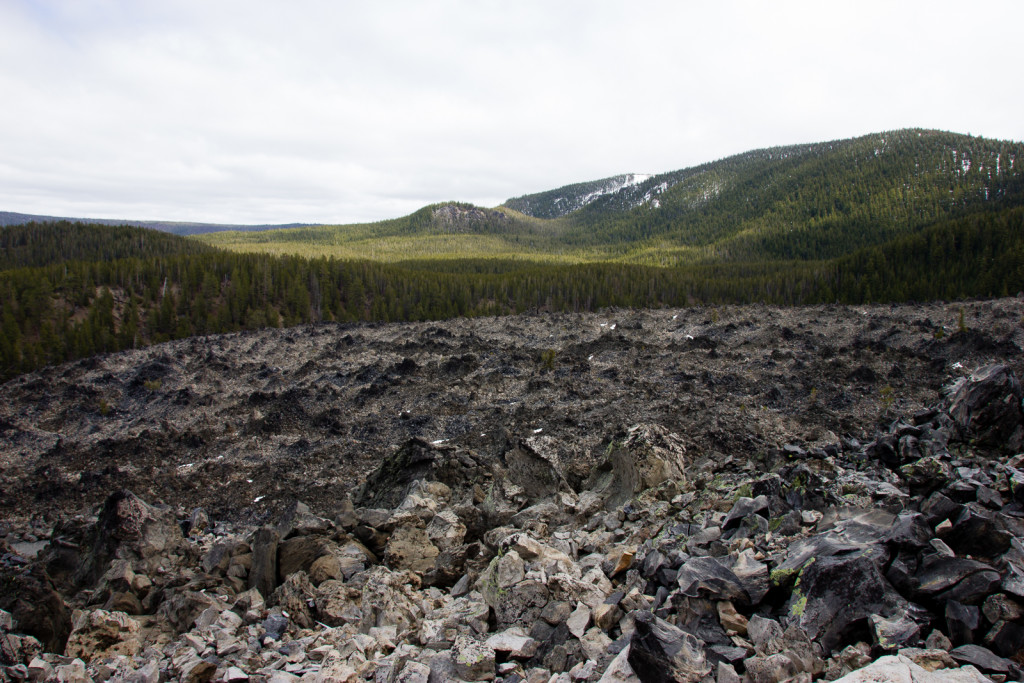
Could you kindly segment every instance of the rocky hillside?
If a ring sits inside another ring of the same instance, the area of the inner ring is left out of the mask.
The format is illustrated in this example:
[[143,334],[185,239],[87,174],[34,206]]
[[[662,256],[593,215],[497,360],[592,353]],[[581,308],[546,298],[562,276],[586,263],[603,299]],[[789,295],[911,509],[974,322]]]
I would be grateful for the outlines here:
[[955,305],[803,308],[737,307],[501,318],[395,325],[330,325],[186,340],[49,369],[7,382],[0,411],[0,504],[4,520],[0,545],[0,665],[9,680],[609,681],[872,680],[1017,680],[1024,650],[1024,419],[1021,388],[1024,300],[1008,299]]

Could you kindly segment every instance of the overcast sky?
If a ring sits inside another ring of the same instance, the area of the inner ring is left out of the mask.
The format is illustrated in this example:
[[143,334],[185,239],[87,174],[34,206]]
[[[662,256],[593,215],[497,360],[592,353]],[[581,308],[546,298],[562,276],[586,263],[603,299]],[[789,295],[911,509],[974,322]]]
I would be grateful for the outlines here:
[[935,128],[1001,139],[1024,140],[1024,2],[768,1],[745,2],[498,0],[365,2],[282,0],[0,0],[0,210],[66,216],[246,223],[357,222],[402,216],[430,203],[454,199],[494,207],[510,197],[627,172],[655,173],[679,169],[761,147],[843,138],[904,127]]

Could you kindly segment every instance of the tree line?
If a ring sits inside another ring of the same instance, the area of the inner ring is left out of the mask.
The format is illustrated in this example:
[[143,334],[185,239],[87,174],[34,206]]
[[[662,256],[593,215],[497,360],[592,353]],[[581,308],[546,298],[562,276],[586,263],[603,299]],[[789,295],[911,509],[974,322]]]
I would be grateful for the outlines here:
[[0,376],[4,379],[45,366],[103,353],[193,336],[326,321],[403,321],[544,311],[592,311],[607,307],[679,307],[688,305],[762,302],[783,305],[838,302],[861,303],[1013,295],[1024,288],[1024,207],[948,221],[834,259],[733,261],[666,268],[613,262],[566,265],[539,264],[520,260],[415,260],[391,265],[368,261],[236,253],[209,248],[174,236],[127,228],[62,223],[25,225],[23,232],[0,233]]

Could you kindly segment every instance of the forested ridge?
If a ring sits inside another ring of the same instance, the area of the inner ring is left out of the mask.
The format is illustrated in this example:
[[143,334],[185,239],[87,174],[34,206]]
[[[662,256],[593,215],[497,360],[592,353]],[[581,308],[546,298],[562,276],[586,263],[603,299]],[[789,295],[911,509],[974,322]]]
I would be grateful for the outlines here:
[[[263,253],[216,248],[223,235],[200,241],[138,228],[62,222],[0,228],[0,377],[6,378],[49,364],[190,336],[325,321],[400,321],[541,311],[586,311],[612,306],[684,306],[702,303],[862,303],[1013,295],[1024,289],[1024,205],[1019,144],[905,130],[875,138],[756,152],[679,173],[674,186],[658,176],[620,189],[637,198],[665,185],[651,200],[630,208],[627,195],[603,195],[579,210],[550,220],[529,216],[513,208],[484,209],[461,203],[433,205],[401,219],[363,226],[319,226],[241,236]],[[339,257],[328,247],[341,243],[358,246]]]

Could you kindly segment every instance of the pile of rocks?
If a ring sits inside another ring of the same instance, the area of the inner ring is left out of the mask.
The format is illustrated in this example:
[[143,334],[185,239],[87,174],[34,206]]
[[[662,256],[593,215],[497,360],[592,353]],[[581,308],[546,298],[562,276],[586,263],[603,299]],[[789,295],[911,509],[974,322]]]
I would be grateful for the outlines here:
[[636,425],[609,442],[604,459],[579,491],[568,485],[558,458],[542,438],[525,439],[501,461],[486,461],[453,447],[412,439],[353,492],[343,493],[328,519],[298,502],[274,524],[246,530],[210,520],[200,508],[189,514],[148,504],[125,490],[112,494],[94,520],[73,519],[48,532],[50,543],[31,561],[3,546],[0,628],[0,661],[3,680],[365,681],[681,681],[888,680],[951,681],[1018,680],[1024,660],[1024,480],[1022,389],[1009,369],[996,365],[950,387],[933,409],[895,422],[868,444],[846,438],[816,449],[789,444],[747,461],[732,460],[694,471],[679,438],[658,425]]

